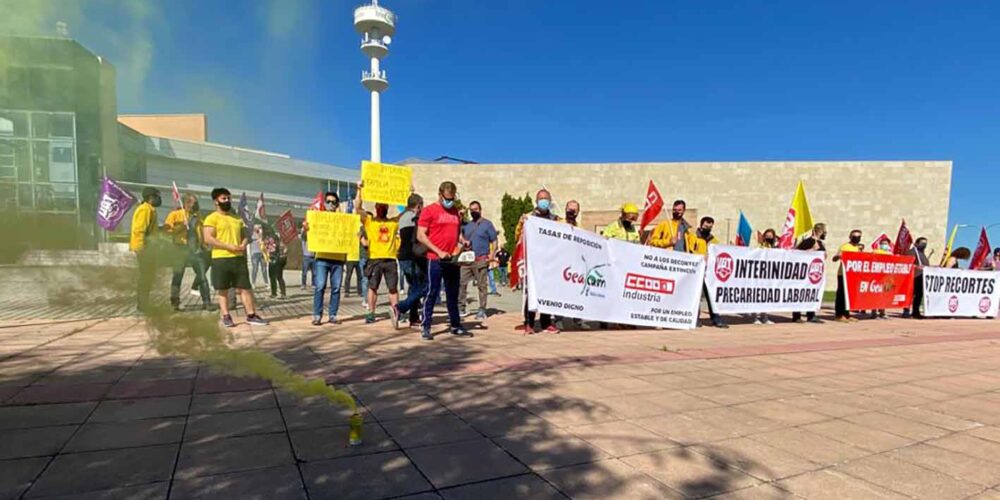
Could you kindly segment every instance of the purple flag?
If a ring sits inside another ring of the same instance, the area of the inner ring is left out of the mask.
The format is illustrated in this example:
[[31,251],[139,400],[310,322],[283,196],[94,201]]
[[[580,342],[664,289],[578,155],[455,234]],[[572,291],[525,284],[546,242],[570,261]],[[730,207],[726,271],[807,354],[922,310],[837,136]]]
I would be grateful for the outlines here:
[[97,209],[97,221],[100,226],[109,231],[113,231],[118,225],[136,201],[135,197],[111,179],[105,176],[102,183]]

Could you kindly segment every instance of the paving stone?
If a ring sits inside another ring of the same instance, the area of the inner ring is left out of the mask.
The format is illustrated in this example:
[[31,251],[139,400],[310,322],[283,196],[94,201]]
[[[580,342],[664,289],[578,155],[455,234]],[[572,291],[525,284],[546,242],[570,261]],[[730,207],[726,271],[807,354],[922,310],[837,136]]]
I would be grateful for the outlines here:
[[[325,402],[317,402],[293,406],[282,406],[281,410],[286,426],[290,430],[349,425],[349,418],[352,414],[351,410],[346,407]],[[362,415],[365,421],[372,420],[371,416],[363,407],[359,407],[359,411]]]
[[216,499],[220,500],[235,499],[283,500],[306,499],[306,494],[298,469],[293,465],[279,467],[201,477],[186,478],[175,481],[169,500],[183,500],[192,499],[207,500]]
[[460,411],[459,414],[461,418],[470,424],[473,428],[487,436],[493,437],[515,432],[541,431],[546,429],[553,428],[552,424],[537,416],[519,407],[511,406],[494,410]]
[[997,443],[1000,443],[1000,426],[989,426],[987,427],[981,427],[968,431],[966,434]]
[[108,393],[107,399],[126,399],[150,397],[159,397],[189,395],[192,391],[194,380],[190,378],[186,379],[155,380],[137,381],[122,381],[115,385]]
[[170,479],[177,452],[177,445],[163,445],[158,446],[68,454],[57,456],[27,493],[28,498],[58,494],[71,495],[95,491],[141,485]]
[[558,427],[565,427],[612,421],[620,419],[604,406],[582,400],[559,398],[540,401],[518,404],[523,408]]
[[436,488],[440,488],[518,474],[528,471],[525,467],[513,459],[499,447],[486,439],[481,439],[412,449],[407,452],[412,461],[424,474]]
[[504,500],[516,498],[521,499],[543,500],[548,499],[564,499],[563,495],[538,476],[533,474],[527,474],[518,476],[500,479],[464,486],[460,486],[443,490],[441,493],[446,500]]
[[183,479],[200,476],[272,467],[294,463],[287,436],[283,434],[265,434],[221,439],[203,442],[183,442],[177,466],[175,478]]
[[901,500],[909,498],[881,487],[836,471],[827,469],[804,474],[780,481],[775,485],[781,488],[799,496],[813,500],[876,499]]
[[744,437],[714,443],[707,445],[695,445],[691,449],[708,457],[715,461],[740,470],[762,480],[771,481],[799,474],[803,472],[819,469],[821,465],[784,450]]
[[982,426],[984,424],[974,421],[960,418],[922,408],[912,407],[893,408],[885,411],[887,413],[898,416],[929,425],[933,425],[953,432],[966,430]]
[[585,441],[574,436],[567,431],[553,429],[539,432],[514,433],[494,439],[498,444],[522,463],[536,471],[594,461],[610,457],[607,453]]
[[256,391],[271,389],[271,383],[263,379],[244,377],[235,377],[212,375],[198,377],[194,387],[194,393],[199,394],[218,393],[244,391]]
[[378,453],[399,449],[397,445],[377,422],[366,422],[362,427],[362,444],[358,446],[352,446],[348,445],[349,433],[349,427],[330,427],[307,429],[291,431],[290,436],[297,459],[308,462],[350,456]]
[[947,475],[883,455],[862,458],[837,467],[836,470],[906,495],[917,498],[932,500],[963,499],[982,490],[981,486],[957,480]]
[[180,416],[187,415],[191,396],[173,396],[171,397],[161,397],[107,401],[102,401],[87,422],[107,422]]
[[927,444],[961,453],[992,462],[1000,463],[1000,444],[987,440],[965,434],[953,434],[942,438],[927,441]]
[[22,458],[54,455],[61,450],[64,445],[76,430],[78,426],[72,425],[70,426],[41,427],[26,429],[13,429],[0,431],[0,460],[16,458]]
[[758,416],[791,425],[799,425],[829,420],[830,416],[810,411],[788,404],[781,400],[768,400],[766,401],[758,401],[737,405],[733,407],[742,410]]
[[410,396],[400,399],[390,399],[366,402],[365,406],[381,421],[385,421],[397,419],[436,415],[449,413],[447,408],[428,396],[421,395],[419,396]]
[[214,413],[255,410],[273,408],[277,406],[273,393],[270,389],[262,391],[250,391],[227,393],[198,394],[193,397],[190,410],[191,414]]
[[98,404],[94,402],[84,402],[82,403],[74,403],[22,406],[10,406],[0,407],[0,430],[8,429],[53,426],[82,423]]
[[990,486],[1000,484],[1000,467],[995,463],[958,452],[925,444],[918,444],[913,446],[902,448],[891,452],[886,455],[896,458],[964,480],[985,486]]
[[719,428],[697,421],[684,414],[673,414],[664,416],[635,419],[631,422],[680,444],[685,445],[716,441],[732,438],[734,435],[732,431],[723,428]]
[[556,486],[561,492],[574,499],[599,499],[624,498],[642,500],[667,499],[678,499],[683,498],[681,494],[664,484],[617,459],[611,459],[541,472],[542,476]]
[[923,424],[890,414],[879,412],[873,412],[848,416],[843,419],[872,429],[877,429],[915,441],[921,441],[938,437],[948,434],[947,430],[930,425]]
[[791,494],[770,484],[765,483],[711,497],[712,500],[788,500],[792,498]]
[[897,436],[868,427],[841,420],[835,420],[802,426],[802,429],[846,443],[856,447],[874,452],[879,452],[897,448],[911,444],[913,440]]
[[363,500],[399,496],[428,491],[431,487],[406,456],[398,452],[390,452],[314,462],[302,465],[301,468],[308,492],[312,498],[335,498],[339,500]]
[[720,407],[688,412],[684,415],[696,421],[713,426],[720,429],[726,429],[734,436],[743,436],[785,428],[787,424],[763,417],[732,407]]
[[17,499],[29,487],[34,479],[51,460],[47,457],[42,457],[38,458],[15,459],[0,461],[0,498],[7,499]]
[[758,480],[738,470],[726,466],[688,448],[677,448],[673,449],[631,456],[620,459],[625,463],[667,485],[673,489],[688,497],[701,497],[741,489],[757,484]]
[[799,428],[790,428],[752,436],[751,439],[799,456],[816,463],[827,465],[834,464],[864,456],[870,453],[869,452]]
[[44,500],[166,500],[170,484],[166,481],[143,485],[127,487],[106,489],[84,493],[77,493],[62,495],[39,497]]
[[279,410],[275,408],[262,410],[256,410],[240,412],[191,415],[188,419],[187,427],[184,436],[185,441],[203,442],[231,437],[280,432],[284,431],[284,427]]
[[97,401],[106,394],[111,386],[107,384],[53,384],[49,385],[33,385],[20,390],[16,395],[5,402],[5,404],[40,404],[69,403],[93,401]]
[[409,448],[434,444],[441,444],[458,441],[482,438],[481,434],[460,419],[452,415],[434,416],[388,421],[383,424],[386,431],[402,448]]
[[612,422],[567,428],[569,432],[595,446],[611,456],[619,457],[676,447],[678,444],[631,422],[621,421]]
[[156,445],[180,442],[184,431],[185,418],[181,417],[105,423],[90,423],[83,425],[66,445],[63,453]]

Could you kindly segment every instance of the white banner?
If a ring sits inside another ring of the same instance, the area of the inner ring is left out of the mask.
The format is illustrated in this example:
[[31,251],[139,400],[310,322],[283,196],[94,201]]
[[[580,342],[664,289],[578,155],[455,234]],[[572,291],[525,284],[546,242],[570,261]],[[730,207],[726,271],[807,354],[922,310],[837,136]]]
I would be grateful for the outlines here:
[[697,323],[705,264],[703,257],[608,239],[597,234],[565,224],[529,216],[524,228],[527,269],[528,309],[557,316],[612,323],[678,329],[693,329]]
[[924,267],[923,272],[924,301],[925,316],[950,317],[984,317],[993,318],[997,316],[1000,297],[1000,272]]
[[825,256],[823,252],[756,248],[722,245],[711,245],[709,249],[706,277],[709,298],[716,312],[721,314],[734,313],[809,312],[820,310],[825,283]]

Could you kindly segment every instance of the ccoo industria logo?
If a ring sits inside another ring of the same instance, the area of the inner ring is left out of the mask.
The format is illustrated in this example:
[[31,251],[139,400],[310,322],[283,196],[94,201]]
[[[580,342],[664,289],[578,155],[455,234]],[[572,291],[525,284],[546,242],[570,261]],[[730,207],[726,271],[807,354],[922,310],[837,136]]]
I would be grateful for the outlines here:
[[586,259],[581,256],[583,264],[583,273],[579,272],[572,267],[566,267],[563,271],[562,276],[564,281],[582,286],[580,295],[600,297],[605,296],[597,290],[602,289],[606,287],[606,280],[599,270],[600,269],[609,265],[607,264],[602,264],[591,266],[587,264]]

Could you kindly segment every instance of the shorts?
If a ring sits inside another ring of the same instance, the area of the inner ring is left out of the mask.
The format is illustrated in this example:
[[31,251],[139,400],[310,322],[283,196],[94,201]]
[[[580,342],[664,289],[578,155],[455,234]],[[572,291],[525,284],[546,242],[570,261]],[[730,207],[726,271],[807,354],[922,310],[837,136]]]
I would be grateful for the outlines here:
[[211,269],[210,273],[212,286],[216,290],[227,290],[233,288],[244,290],[251,290],[251,286],[246,257],[241,255],[241,257],[219,258],[213,258],[211,262]]
[[384,276],[388,289],[390,293],[397,293],[398,283],[398,272],[397,261],[394,259],[378,259],[368,261],[365,270],[365,274],[368,281],[368,288],[377,291]]

